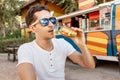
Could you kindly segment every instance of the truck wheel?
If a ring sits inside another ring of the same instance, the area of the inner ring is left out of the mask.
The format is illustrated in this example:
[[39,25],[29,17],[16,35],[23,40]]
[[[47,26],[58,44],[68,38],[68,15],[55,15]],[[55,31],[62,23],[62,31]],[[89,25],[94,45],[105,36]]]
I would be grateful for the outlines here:
[[98,67],[99,65],[99,61],[96,56],[93,56],[95,63],[95,67]]

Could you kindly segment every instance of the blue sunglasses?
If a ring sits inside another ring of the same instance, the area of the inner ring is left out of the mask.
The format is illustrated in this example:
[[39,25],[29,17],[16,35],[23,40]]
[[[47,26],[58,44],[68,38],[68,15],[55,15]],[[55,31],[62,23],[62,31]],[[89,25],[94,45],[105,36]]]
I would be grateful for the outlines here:
[[57,21],[55,17],[51,17],[49,18],[44,18],[39,20],[40,24],[45,27],[46,26],[50,23],[48,22],[51,21],[55,26]]

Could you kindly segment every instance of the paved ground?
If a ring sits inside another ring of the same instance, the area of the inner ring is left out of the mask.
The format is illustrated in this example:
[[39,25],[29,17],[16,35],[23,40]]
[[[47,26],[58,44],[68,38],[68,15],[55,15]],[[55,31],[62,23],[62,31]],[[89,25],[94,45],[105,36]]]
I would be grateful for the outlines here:
[[120,80],[120,73],[118,68],[118,64],[115,62],[101,61],[100,62],[99,66],[94,69],[91,69],[93,70],[83,68],[77,65],[75,65],[69,62],[66,63],[66,76],[67,78],[65,79],[70,80]]
[[[100,63],[99,67],[96,68],[92,70],[86,69],[83,68],[70,62],[67,62],[66,65],[66,80],[120,80],[120,75],[117,63],[113,62],[109,62],[104,61],[100,62]],[[17,70],[16,68],[17,60],[16,62],[8,61],[7,58],[7,54],[0,54],[0,80],[19,80],[19,78],[17,74]]]
[[17,62],[8,61],[7,58],[7,54],[0,54],[0,80],[19,80],[17,73],[17,71],[16,66]]

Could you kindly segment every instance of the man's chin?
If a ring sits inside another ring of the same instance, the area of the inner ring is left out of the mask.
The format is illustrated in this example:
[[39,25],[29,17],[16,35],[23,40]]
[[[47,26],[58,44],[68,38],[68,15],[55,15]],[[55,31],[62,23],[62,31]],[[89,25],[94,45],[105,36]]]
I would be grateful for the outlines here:
[[55,38],[55,35],[53,35],[48,38],[50,39]]
[[55,35],[54,35],[50,38],[55,38]]

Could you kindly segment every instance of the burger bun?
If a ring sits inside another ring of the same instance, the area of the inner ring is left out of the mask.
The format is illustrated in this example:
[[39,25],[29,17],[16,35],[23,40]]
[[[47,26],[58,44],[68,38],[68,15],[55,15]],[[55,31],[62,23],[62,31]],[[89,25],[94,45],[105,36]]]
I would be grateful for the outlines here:
[[70,37],[75,37],[77,34],[77,32],[71,28],[67,27],[63,27],[60,31],[60,32],[63,36]]

